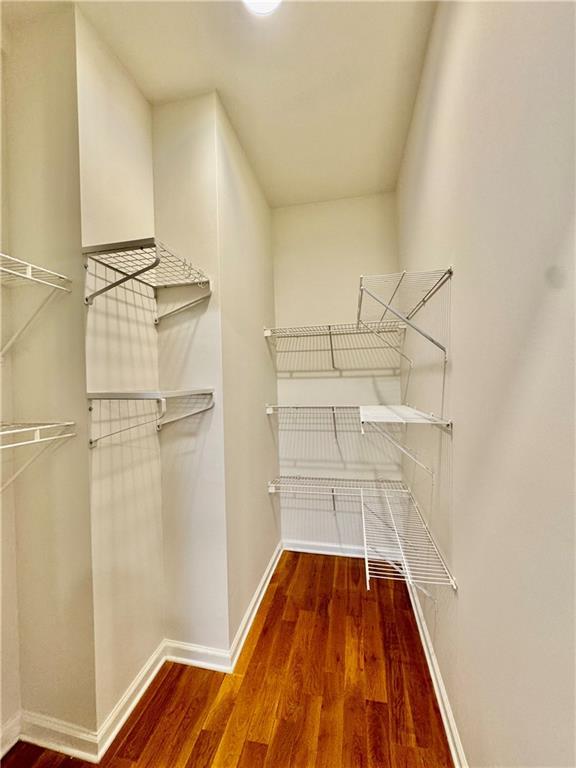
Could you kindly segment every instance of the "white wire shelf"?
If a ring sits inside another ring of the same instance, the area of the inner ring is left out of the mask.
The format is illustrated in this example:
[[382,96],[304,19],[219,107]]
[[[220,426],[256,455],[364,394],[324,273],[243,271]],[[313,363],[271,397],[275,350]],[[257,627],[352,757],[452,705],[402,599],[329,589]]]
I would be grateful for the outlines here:
[[321,421],[326,415],[331,416],[341,413],[356,416],[359,430],[363,424],[396,424],[400,425],[417,424],[451,427],[453,422],[405,405],[299,405],[277,405],[266,405],[266,414],[271,415],[279,415],[284,423],[300,420],[309,424]]
[[384,333],[395,333],[401,330],[401,324],[397,321],[392,321],[385,323],[376,322],[372,323],[367,323],[363,326],[358,327],[356,323],[312,325],[291,327],[267,328],[264,331],[265,337],[275,340],[285,338],[302,338],[335,336],[353,336],[370,334],[375,330]]
[[405,357],[402,348],[406,326],[395,320],[388,322],[311,325],[293,327],[265,328],[264,334],[276,359],[277,370],[281,372],[302,371],[329,371],[398,369],[400,365],[400,358]]
[[383,406],[333,405],[266,405],[266,414],[276,417],[279,432],[324,433],[332,433],[338,443],[339,435],[352,434],[366,434],[366,426],[373,433],[381,437],[430,475],[434,475],[433,469],[421,461],[414,451],[405,444],[405,427],[410,424],[431,425],[452,429],[452,422],[425,413],[405,405]]
[[[187,418],[201,414],[212,409],[215,405],[213,389],[191,389],[193,390],[123,391],[89,392],[87,396],[89,403],[89,412],[93,414],[95,402],[110,401],[141,402],[152,401],[156,404],[156,409],[153,415],[147,414],[145,420],[139,420],[118,428],[90,437],[89,444],[91,448],[96,447],[100,441],[125,432],[154,423],[158,431],[169,424],[177,422]],[[115,421],[123,421],[132,416],[124,414],[118,414]]]
[[0,357],[4,356],[29,327],[41,312],[58,294],[71,292],[71,281],[68,277],[31,263],[0,253],[0,285],[11,289],[26,286],[37,286],[51,289],[28,318],[10,338],[1,346]]
[[[110,268],[122,276],[122,277],[85,296],[85,304],[92,305],[94,299],[129,280],[136,280],[154,289],[184,286],[197,286],[209,288],[209,278],[199,269],[173,253],[164,245],[153,237],[138,240],[92,246],[83,248],[84,256],[103,266]],[[208,293],[167,312],[157,318],[156,322],[208,299],[212,294]]]
[[74,422],[14,422],[8,423],[3,421],[0,425],[0,449],[13,448],[72,437],[75,434],[71,431],[74,426]]
[[316,497],[331,496],[336,510],[335,499],[355,500],[362,514],[364,550],[367,585],[369,589],[371,579],[380,578],[402,580],[419,587],[426,585],[441,585],[456,588],[456,584],[440,552],[409,488],[400,481],[284,476],[269,482],[269,492],[287,495],[298,495]]
[[74,428],[75,422],[1,422],[0,427],[0,449],[14,449],[29,446],[39,446],[38,450],[22,464],[18,468],[9,478],[2,482],[0,492],[4,491],[12,482],[46,450],[59,441],[63,441],[75,436]]
[[43,285],[48,287],[66,292],[70,292],[71,281],[68,277],[31,263],[0,253],[0,283],[2,286],[13,287],[35,284]]
[[408,326],[426,338],[446,354],[446,346],[418,326],[413,320],[416,315],[428,302],[450,279],[453,273],[452,268],[421,272],[404,272],[388,274],[361,276],[360,282],[357,317],[358,326],[376,323],[389,322],[392,316],[398,321]]
[[451,428],[452,422],[449,420],[441,418],[406,405],[368,405],[370,406],[359,406],[359,416],[362,424],[372,423],[375,424],[404,424],[402,425],[414,424],[433,425]]

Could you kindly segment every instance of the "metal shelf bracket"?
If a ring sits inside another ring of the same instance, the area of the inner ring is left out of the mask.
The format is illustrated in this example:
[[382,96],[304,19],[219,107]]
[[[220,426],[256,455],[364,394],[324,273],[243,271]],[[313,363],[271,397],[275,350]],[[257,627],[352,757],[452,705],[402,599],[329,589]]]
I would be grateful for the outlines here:
[[93,303],[95,298],[119,286],[128,281],[136,278],[154,268],[160,263],[160,257],[156,255],[156,258],[148,265],[132,273],[125,275],[121,278],[108,284],[102,288],[87,295],[84,300],[84,303],[90,307]]
[[181,312],[194,307],[210,299],[212,293],[210,290],[208,293],[191,301],[184,303],[173,309],[158,315],[155,317],[154,322],[157,325],[164,319],[180,313]]

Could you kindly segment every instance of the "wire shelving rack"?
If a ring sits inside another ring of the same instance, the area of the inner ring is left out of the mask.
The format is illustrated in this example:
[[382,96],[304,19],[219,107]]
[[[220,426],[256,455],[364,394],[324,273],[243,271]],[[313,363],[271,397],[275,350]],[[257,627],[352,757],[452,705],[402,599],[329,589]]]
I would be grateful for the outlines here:
[[399,368],[401,358],[406,356],[401,352],[406,326],[394,319],[389,322],[347,323],[268,328],[264,329],[264,334],[275,357],[277,371],[311,371],[316,370],[327,371],[366,370]]
[[400,424],[405,425],[414,424],[433,425],[442,427],[451,428],[453,423],[449,420],[419,410],[407,405],[369,405],[367,406],[359,406],[359,416],[361,424]]
[[410,489],[401,481],[378,479],[374,480],[292,476],[283,476],[269,482],[269,493],[293,496],[331,497],[335,511],[339,500],[345,500],[347,504],[354,503],[361,512],[366,579],[368,590],[372,579],[381,578],[401,580],[420,588],[430,585],[449,586],[456,590],[456,584]]
[[357,316],[358,327],[368,324],[389,322],[392,316],[398,321],[411,328],[447,354],[446,346],[419,326],[413,319],[438,291],[451,279],[453,272],[452,268],[422,272],[406,272],[377,275],[361,276],[359,290]]
[[0,422],[0,450],[18,448],[28,446],[41,446],[38,450],[9,477],[0,487],[0,492],[5,490],[14,480],[48,448],[56,442],[66,440],[76,435],[74,429],[75,423],[70,421],[62,422],[55,421],[51,422]]
[[[94,402],[110,401],[139,402],[152,402],[156,405],[153,414],[145,414],[145,418],[134,421],[125,426],[121,426],[97,435],[91,434],[89,441],[89,447],[94,448],[102,441],[122,433],[154,423],[158,432],[165,426],[203,413],[212,409],[215,405],[213,389],[196,389],[190,390],[155,391],[126,391],[88,392],[87,397],[91,415],[95,407]],[[115,422],[133,418],[123,413],[120,417],[113,418]]]
[[368,431],[383,438],[396,449],[433,477],[434,473],[431,467],[421,461],[414,451],[405,444],[405,429],[409,424],[431,425],[451,429],[452,422],[407,406],[399,405],[388,406],[328,405],[266,405],[266,414],[276,417],[278,430],[283,431],[314,433],[319,432],[332,433],[337,441],[340,434],[353,433],[365,435]]
[[61,274],[0,252],[0,285],[10,289],[29,286],[45,287],[51,289],[28,318],[20,327],[2,346],[0,357],[4,356],[17,341],[49,303],[59,294],[71,292],[71,279]]
[[93,246],[83,248],[83,256],[118,273],[121,277],[86,295],[85,303],[90,306],[98,296],[102,295],[130,280],[136,280],[152,288],[156,297],[158,289],[185,286],[197,286],[209,289],[204,295],[183,303],[155,318],[155,324],[165,318],[190,308],[210,298],[211,294],[209,278],[199,269],[173,253],[163,244],[153,237],[137,240]]

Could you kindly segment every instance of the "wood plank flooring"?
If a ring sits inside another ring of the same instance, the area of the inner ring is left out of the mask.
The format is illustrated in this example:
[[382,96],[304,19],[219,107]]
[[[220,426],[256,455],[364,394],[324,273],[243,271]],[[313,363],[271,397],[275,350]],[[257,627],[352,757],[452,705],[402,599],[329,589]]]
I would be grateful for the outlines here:
[[[453,768],[448,746],[405,585],[401,582],[378,581],[369,592],[365,588],[363,560],[285,552],[271,581],[235,669],[231,675],[166,662],[99,765],[106,768]],[[90,768],[88,763],[19,742],[2,761],[2,768]]]

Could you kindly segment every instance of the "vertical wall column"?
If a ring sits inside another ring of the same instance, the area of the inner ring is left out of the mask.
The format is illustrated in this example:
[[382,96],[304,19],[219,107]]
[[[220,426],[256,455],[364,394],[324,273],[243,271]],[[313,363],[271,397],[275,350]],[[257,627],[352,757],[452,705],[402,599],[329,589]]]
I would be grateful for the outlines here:
[[[170,389],[214,388],[215,408],[206,414],[174,424],[161,432],[164,555],[166,584],[165,595],[166,635],[172,641],[226,650],[229,646],[226,511],[224,452],[220,267],[218,259],[218,240],[215,94],[155,107],[153,117],[156,236],[181,257],[190,261],[210,277],[213,294],[209,301],[163,320],[159,328],[159,368],[161,389]],[[160,295],[158,303],[178,302],[181,289],[183,301],[190,296],[190,288],[170,289],[169,297]]]
[[[94,729],[96,724],[89,474],[84,340],[85,310],[83,303],[84,273],[81,256],[80,185],[76,77],[74,8],[62,5],[14,29],[6,65],[6,150],[8,177],[7,220],[11,253],[18,258],[42,264],[73,279],[72,294],[59,298],[12,351],[13,417],[41,421],[51,419],[76,421],[77,437],[62,443],[26,470],[14,485],[16,517],[22,709],[62,720],[81,728]],[[12,308],[16,324],[28,314],[33,300],[24,295]]]

